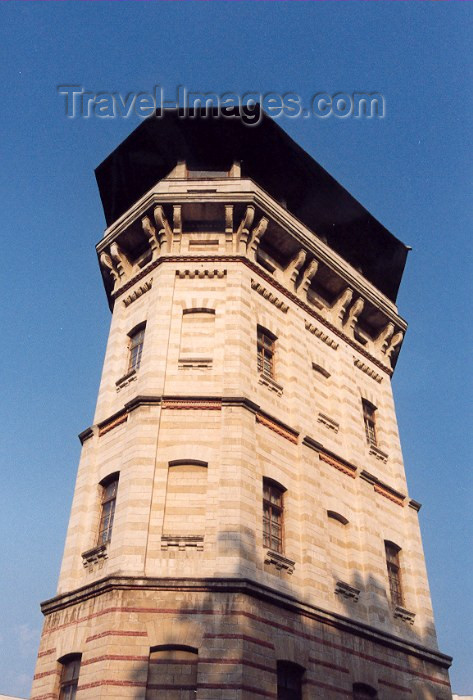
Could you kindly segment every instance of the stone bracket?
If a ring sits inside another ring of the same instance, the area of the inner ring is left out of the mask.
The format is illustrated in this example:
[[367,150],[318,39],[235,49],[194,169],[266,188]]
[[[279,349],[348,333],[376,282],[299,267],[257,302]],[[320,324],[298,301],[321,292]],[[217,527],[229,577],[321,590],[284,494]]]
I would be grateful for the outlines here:
[[161,550],[176,549],[179,551],[184,551],[189,548],[194,548],[198,551],[203,551],[204,545],[204,535],[162,535],[161,540]]
[[275,552],[271,550],[268,550],[265,555],[264,563],[267,564],[274,565],[278,571],[285,570],[288,574],[292,574],[294,572],[295,562],[291,560],[279,553]]
[[398,618],[407,623],[413,626],[415,618],[415,613],[404,608],[398,605],[394,607],[393,613],[395,618]]
[[360,593],[360,589],[354,587],[345,582],[341,581],[337,581],[335,587],[335,594],[340,595],[348,599],[350,599],[354,602],[358,601]]
[[104,543],[88,550],[82,553],[83,566],[87,567],[107,558],[108,556],[108,543]]

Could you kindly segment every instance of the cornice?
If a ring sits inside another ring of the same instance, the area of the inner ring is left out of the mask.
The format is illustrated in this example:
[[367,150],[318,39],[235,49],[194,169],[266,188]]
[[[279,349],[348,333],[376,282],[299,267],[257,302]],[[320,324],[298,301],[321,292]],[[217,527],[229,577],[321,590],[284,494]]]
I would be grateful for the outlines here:
[[341,256],[291,213],[277,202],[262,188],[250,178],[233,179],[228,178],[220,180],[216,179],[211,181],[211,187],[203,185],[198,189],[187,180],[170,179],[161,181],[106,230],[102,239],[96,246],[97,254],[101,253],[123,232],[152,206],[158,204],[180,204],[193,201],[206,202],[220,202],[228,205],[238,203],[254,204],[317,258],[345,280],[350,286],[381,310],[404,331],[408,325],[398,316],[395,304],[370,283]]
[[45,616],[116,590],[143,590],[181,592],[202,592],[210,594],[220,594],[229,593],[246,595],[298,614],[302,616],[369,640],[375,643],[413,656],[447,669],[451,664],[453,658],[436,650],[431,649],[415,642],[405,640],[369,625],[305,602],[298,597],[287,594],[251,580],[243,578],[158,578],[135,576],[116,576],[112,575],[45,601],[41,605],[41,610]]

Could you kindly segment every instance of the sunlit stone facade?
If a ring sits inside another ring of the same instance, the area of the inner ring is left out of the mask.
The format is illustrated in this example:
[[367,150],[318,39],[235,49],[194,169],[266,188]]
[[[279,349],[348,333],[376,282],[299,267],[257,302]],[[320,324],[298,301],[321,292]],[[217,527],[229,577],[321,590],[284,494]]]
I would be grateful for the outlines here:
[[[42,605],[45,619],[31,699],[46,700],[74,688],[81,700],[101,698],[231,700],[267,698],[361,698],[446,700],[451,697],[447,670],[451,659],[438,652],[418,520],[419,504],[408,495],[390,380],[406,326],[392,299],[378,289],[362,272],[292,213],[289,203],[273,196],[245,174],[238,158],[238,138],[232,163],[225,168],[200,162],[198,172],[181,159],[128,209],[111,222],[97,248],[113,314],[93,425],[81,434],[82,451],[57,594]],[[281,148],[280,159],[292,157]]]

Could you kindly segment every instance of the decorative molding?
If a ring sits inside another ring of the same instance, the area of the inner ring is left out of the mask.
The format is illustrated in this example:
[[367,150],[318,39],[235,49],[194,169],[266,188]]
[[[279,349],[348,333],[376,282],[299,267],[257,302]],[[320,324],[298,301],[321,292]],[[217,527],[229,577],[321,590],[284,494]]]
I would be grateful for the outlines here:
[[123,304],[127,307],[134,301],[139,298],[144,294],[151,289],[153,280],[151,277],[150,279],[140,286],[134,291],[129,295],[123,299]]
[[305,328],[310,332],[320,339],[320,340],[333,349],[337,351],[339,344],[331,338],[329,336],[316,326],[308,321],[305,321]]
[[413,626],[415,618],[415,613],[404,608],[398,605],[394,607],[393,614],[395,618],[398,618],[407,623]]
[[385,483],[381,481],[375,476],[364,470],[360,472],[360,477],[372,485],[375,491],[403,508],[406,497],[405,495],[397,491]]
[[264,563],[275,566],[278,571],[285,570],[289,574],[293,574],[295,565],[295,561],[291,560],[279,553],[275,552],[271,550],[268,550],[265,555]]
[[186,551],[187,549],[194,548],[198,551],[203,551],[204,547],[204,535],[161,535],[161,550],[163,551],[171,549],[176,549],[179,551]]
[[193,279],[197,278],[202,279],[206,278],[211,279],[216,278],[221,279],[225,277],[227,273],[227,270],[219,270],[201,269],[191,270],[187,269],[185,270],[176,270],[176,276],[180,279]]
[[251,288],[258,292],[260,295],[285,313],[287,313],[289,306],[264,287],[258,282],[252,279],[251,280]]
[[360,589],[354,587],[345,582],[341,581],[337,581],[335,587],[335,594],[340,595],[347,599],[351,599],[353,602],[357,602],[359,598],[360,593]]
[[125,411],[121,411],[119,414],[115,414],[115,416],[108,420],[99,424],[98,427],[98,433],[99,437],[104,435],[116,427],[127,421],[128,415]]
[[108,557],[108,543],[105,543],[94,547],[82,553],[83,565],[86,567],[102,561]]
[[371,443],[370,442],[369,449],[369,454],[373,456],[384,463],[386,463],[388,459],[388,454],[375,445]]
[[267,386],[270,390],[274,392],[280,397],[283,393],[283,387],[279,384],[271,377],[263,373],[259,373],[258,383],[262,385]]
[[382,376],[380,375],[373,369],[367,365],[358,358],[353,356],[354,365],[366,374],[372,378],[378,383],[382,383]]
[[256,422],[261,424],[288,440],[294,444],[298,444],[298,433],[289,428],[282,423],[258,411],[255,415]]
[[357,468],[330,455],[325,452],[319,452],[319,460],[324,462],[335,468],[339,471],[349,476],[354,479],[356,476]]
[[177,398],[175,399],[162,399],[162,409],[195,410],[221,410],[222,404],[221,400],[211,400],[198,398],[194,399],[190,399],[186,398],[182,399]]
[[119,379],[115,383],[117,392],[118,391],[130,383],[137,379],[137,373],[135,369],[132,369]]
[[178,370],[199,369],[211,369],[213,361],[212,358],[178,358]]
[[413,499],[410,499],[408,502],[408,506],[415,510],[417,512],[419,512],[422,506],[422,504]]
[[89,439],[93,437],[94,433],[94,431],[92,427],[88,427],[88,428],[81,432],[78,437],[82,445]]
[[[287,610],[324,625],[329,625],[328,629],[334,629],[352,633],[356,638],[368,640],[387,649],[404,653],[435,665],[442,669],[449,669],[453,658],[440,652],[435,648],[429,648],[417,641],[408,640],[380,629],[349,616],[334,613],[297,597],[293,592],[276,591],[258,582],[238,577],[167,577],[163,578],[153,577],[109,575],[68,592],[59,594],[41,603],[41,611],[48,616],[89,600],[97,599],[112,592],[128,590],[155,592],[169,591],[175,593],[190,592],[218,594],[224,593],[248,596],[249,599],[274,605],[283,610]],[[50,618],[48,632],[58,628],[58,621]],[[77,620],[67,621],[72,626],[77,624]],[[201,615],[201,608],[191,612]],[[386,654],[382,655],[384,663]],[[162,612],[156,607],[156,612]]]
[[328,429],[336,433],[337,434],[339,430],[339,423],[338,423],[323,413],[318,414],[317,422],[322,424]]

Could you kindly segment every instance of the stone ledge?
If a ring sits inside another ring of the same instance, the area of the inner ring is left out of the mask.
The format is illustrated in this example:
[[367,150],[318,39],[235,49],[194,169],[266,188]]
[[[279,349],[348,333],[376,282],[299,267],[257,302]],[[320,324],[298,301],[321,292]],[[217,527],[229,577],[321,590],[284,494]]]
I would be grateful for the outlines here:
[[294,572],[295,562],[287,558],[281,554],[273,551],[269,549],[266,553],[264,561],[265,564],[274,565],[278,571],[286,570],[288,574],[292,574]]
[[115,382],[116,389],[119,390],[133,381],[137,380],[137,373],[135,369],[128,372]]
[[211,369],[213,362],[212,358],[178,358],[178,370],[197,369]]
[[360,594],[360,590],[352,586],[345,582],[341,581],[337,581],[335,587],[335,594],[340,595],[346,598],[354,601],[352,602],[357,602]]
[[105,543],[94,547],[82,553],[83,566],[87,566],[92,565],[104,559],[108,558],[108,543]]
[[334,432],[337,434],[339,430],[339,423],[338,423],[326,415],[327,414],[320,413],[318,415],[317,422],[322,424],[328,429]]
[[180,551],[184,551],[189,548],[194,548],[198,551],[202,551],[204,547],[204,535],[162,535],[161,540],[161,550],[175,549],[176,548]]
[[283,387],[270,377],[260,372],[259,376],[258,383],[268,387],[270,390],[274,392],[280,397],[283,393]]
[[397,605],[394,608],[393,613],[394,617],[399,619],[413,626],[415,618],[415,613]]
[[377,459],[385,463],[387,462],[388,458],[388,454],[375,445],[371,443],[369,446],[369,454],[373,456]]

